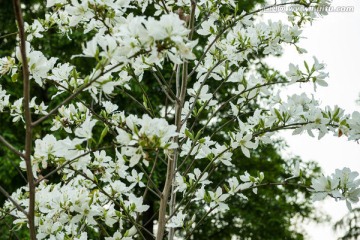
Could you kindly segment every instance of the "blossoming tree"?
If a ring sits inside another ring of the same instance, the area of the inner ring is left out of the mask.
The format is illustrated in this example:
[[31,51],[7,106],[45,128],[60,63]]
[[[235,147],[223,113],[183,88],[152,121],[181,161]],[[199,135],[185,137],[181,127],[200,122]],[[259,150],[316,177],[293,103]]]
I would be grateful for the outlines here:
[[[231,198],[246,198],[246,189],[257,193],[262,186],[295,184],[303,188],[297,180],[301,175],[300,168],[295,168],[291,177],[275,183],[266,182],[263,172],[253,177],[246,171],[238,175],[224,176],[224,183],[212,184],[212,174],[219,169],[231,168],[236,160],[233,153],[241,150],[244,162],[255,149],[276,139],[274,135],[279,130],[292,129],[294,134],[306,133],[313,137],[332,133],[338,137],[345,136],[352,140],[360,139],[360,113],[345,114],[338,106],[321,109],[317,100],[304,94],[291,95],[284,99],[275,90],[290,84],[313,84],[314,88],[327,85],[324,65],[315,58],[313,63],[306,63],[301,67],[290,64],[285,78],[275,71],[262,75],[256,71],[256,66],[264,56],[279,55],[286,44],[292,45],[301,53],[306,51],[299,46],[301,27],[325,12],[299,11],[289,13],[289,23],[255,21],[256,14],[272,5],[249,12],[240,12],[235,0],[186,0],[178,1],[122,0],[47,0],[48,13],[42,18],[24,24],[19,0],[13,1],[18,28],[19,43],[14,55],[0,58],[0,74],[23,85],[23,96],[10,95],[11,90],[0,84],[0,114],[10,114],[12,122],[21,122],[25,128],[24,145],[22,149],[15,148],[5,137],[0,135],[0,143],[22,159],[20,166],[26,173],[27,184],[11,194],[6,191],[6,186],[0,186],[0,190],[8,199],[0,212],[14,216],[13,224],[17,227],[28,227],[31,239],[87,239],[90,231],[100,232],[107,239],[123,239],[144,238],[143,231],[155,239],[173,239],[177,233],[188,239],[205,218],[230,210],[226,201]],[[345,168],[327,177],[315,178],[309,188],[315,200],[321,200],[328,196],[345,201],[348,207],[358,200],[360,193],[358,173]],[[59,60],[60,56],[45,56],[40,46],[33,46],[33,41],[53,31],[68,36],[78,31],[87,36],[82,48],[68,59],[90,59],[91,72],[81,72],[75,61],[63,62]],[[146,231],[140,221],[141,215],[150,208],[142,201],[148,193],[159,199],[156,233]],[[130,113],[116,100],[119,91],[141,107],[141,111]],[[146,88],[148,75],[155,82],[164,101],[154,103]],[[322,0],[284,2],[276,5],[319,6],[328,6],[329,2]],[[30,90],[47,85],[51,101],[39,103],[37,93]],[[205,214],[200,218],[186,214],[189,207],[205,208]],[[33,134],[44,123],[51,124],[50,131],[40,134]],[[165,184],[159,184],[155,175],[165,167]],[[236,122],[236,126],[229,130],[225,128],[229,122]],[[48,180],[55,175],[60,177],[56,182]],[[199,167],[198,162],[206,163]]]

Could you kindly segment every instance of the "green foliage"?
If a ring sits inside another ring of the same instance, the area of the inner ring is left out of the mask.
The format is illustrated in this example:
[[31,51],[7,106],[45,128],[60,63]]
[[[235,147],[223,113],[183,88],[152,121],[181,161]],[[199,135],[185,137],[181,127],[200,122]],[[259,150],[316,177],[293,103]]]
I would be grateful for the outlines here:
[[[274,186],[270,185],[258,189],[258,194],[254,194],[249,190],[243,194],[249,198],[247,200],[238,196],[231,197],[227,202],[231,210],[223,214],[218,214],[214,217],[205,219],[200,226],[193,234],[193,239],[221,239],[225,240],[230,239],[235,236],[239,239],[250,239],[254,240],[267,239],[271,236],[271,239],[292,239],[297,240],[304,239],[304,234],[292,228],[293,222],[297,217],[301,220],[310,217],[317,220],[311,201],[309,201],[309,194],[306,189],[291,185],[292,180],[289,180],[288,185],[282,186]],[[290,161],[284,159],[280,156],[276,147],[269,145],[260,147],[249,162],[241,153],[236,153],[233,163],[235,167],[225,171],[217,169],[213,172],[213,186],[224,186],[223,175],[240,175],[246,170],[250,170],[250,175],[256,175],[258,171],[264,172],[266,183],[282,182],[291,175],[289,174],[294,167],[296,161],[302,161],[296,157]],[[320,170],[316,163],[312,162],[306,163],[302,163],[303,169],[309,169],[303,175],[303,184],[309,184],[309,179],[318,175]],[[205,209],[199,212],[200,206],[190,210],[189,215],[198,214],[199,218],[206,213]]]

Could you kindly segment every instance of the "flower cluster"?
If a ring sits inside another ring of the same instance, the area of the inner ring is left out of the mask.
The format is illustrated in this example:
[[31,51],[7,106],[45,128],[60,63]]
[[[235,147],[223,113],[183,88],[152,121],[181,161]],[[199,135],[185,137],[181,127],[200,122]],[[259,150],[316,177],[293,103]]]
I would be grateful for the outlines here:
[[311,189],[310,189],[313,193],[313,197],[314,201],[323,200],[325,197],[330,196],[338,200],[345,200],[347,206],[350,211],[352,208],[351,204],[359,202],[360,192],[360,179],[356,179],[360,173],[352,171],[348,168],[343,168],[342,170],[336,169],[332,175],[327,177],[323,176],[317,179],[313,179],[312,182]]
[[173,137],[177,136],[179,134],[176,131],[176,126],[169,125],[166,120],[162,119],[153,119],[144,114],[142,118],[138,118],[133,115],[127,116],[123,123],[127,126],[128,131],[121,128],[117,128],[117,135],[116,139],[117,143],[121,145],[121,154],[130,158],[130,167],[135,166],[142,158],[147,161],[148,151],[158,151],[158,149],[162,149],[167,151],[177,148],[177,144],[171,141]]
[[6,90],[3,90],[1,84],[0,87],[0,112],[2,112],[5,106],[6,108],[9,104],[9,96],[6,92]]

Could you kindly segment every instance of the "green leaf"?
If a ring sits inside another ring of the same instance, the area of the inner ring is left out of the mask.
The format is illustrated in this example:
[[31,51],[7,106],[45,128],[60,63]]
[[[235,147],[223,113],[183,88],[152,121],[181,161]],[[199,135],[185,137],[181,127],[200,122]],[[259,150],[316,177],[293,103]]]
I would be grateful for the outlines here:
[[253,176],[249,176],[250,181],[254,183],[256,182],[256,180]]
[[277,109],[274,109],[275,113],[280,121],[283,121],[283,119],[280,113]]
[[12,76],[11,78],[12,82],[17,82],[19,74],[18,73],[16,73],[13,75]]
[[99,146],[102,142],[104,138],[107,134],[109,129],[106,125],[105,127],[102,131],[100,137],[98,141],[98,144]]
[[185,129],[185,135],[192,140],[194,139],[194,137],[192,133],[187,129]]
[[223,187],[227,193],[228,192],[231,190],[227,187],[228,186],[224,184]]
[[146,109],[148,109],[148,102],[146,97],[144,93],[142,96],[143,100],[143,104]]
[[309,67],[306,61],[304,61],[305,68],[306,68],[308,74],[310,72]]
[[199,138],[203,132],[201,129],[200,131],[198,131],[195,137],[195,140],[199,139]]
[[134,125],[134,132],[137,136],[139,134],[139,130],[137,126],[136,125],[135,123]]

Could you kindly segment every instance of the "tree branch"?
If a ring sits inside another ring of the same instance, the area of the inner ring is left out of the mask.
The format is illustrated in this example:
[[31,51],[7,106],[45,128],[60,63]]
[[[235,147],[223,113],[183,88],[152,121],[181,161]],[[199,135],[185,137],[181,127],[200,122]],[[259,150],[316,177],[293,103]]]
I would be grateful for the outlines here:
[[25,149],[24,158],[26,165],[26,169],[27,177],[29,188],[29,204],[28,221],[30,236],[30,240],[36,240],[35,213],[35,189],[34,178],[32,170],[31,156],[32,146],[32,123],[30,107],[30,90],[31,86],[30,85],[29,68],[26,53],[26,38],[20,0],[13,0],[13,3],[16,20],[18,25],[20,42],[20,48],[22,65],[23,89],[23,104],[25,119],[25,126],[26,130],[25,139]]
[[24,213],[27,218],[28,216],[29,215],[27,211],[14,200],[2,186],[0,186],[0,191],[5,197],[11,201],[16,208],[17,209],[23,213]]
[[2,145],[4,145],[15,154],[20,157],[23,158],[25,157],[24,154],[19,151],[11,144],[5,139],[0,135],[0,142],[4,144]]

